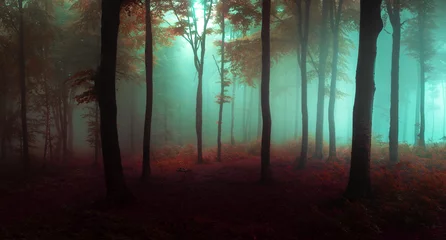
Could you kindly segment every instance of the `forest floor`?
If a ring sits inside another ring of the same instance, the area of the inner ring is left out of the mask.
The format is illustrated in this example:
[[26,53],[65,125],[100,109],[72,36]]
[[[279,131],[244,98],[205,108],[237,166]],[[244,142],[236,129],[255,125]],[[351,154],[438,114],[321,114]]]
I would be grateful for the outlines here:
[[[286,151],[274,152],[271,165],[274,181],[265,185],[259,184],[260,159],[247,153],[237,153],[237,149],[225,149],[222,163],[209,162],[199,165],[193,164],[192,156],[175,151],[175,158],[160,160],[153,163],[153,177],[146,185],[139,182],[141,164],[139,159],[124,159],[123,164],[128,184],[137,200],[129,206],[116,209],[102,209],[94,202],[105,195],[103,173],[100,166],[92,166],[90,161],[82,161],[34,166],[28,178],[24,180],[20,175],[21,169],[18,165],[0,165],[0,239],[58,239],[151,239],[155,240],[176,239],[230,240],[237,239],[343,239],[446,239],[446,218],[443,212],[446,207],[446,171],[439,164],[443,161],[435,161],[424,158],[404,161],[396,166],[389,167],[378,162],[373,163],[372,173],[375,199],[351,203],[340,199],[346,186],[349,166],[341,157],[350,151],[346,149],[340,151],[340,161],[332,162],[309,160],[306,170],[293,170],[291,154]],[[193,170],[184,174],[175,170],[181,166]],[[208,160],[215,152],[211,151],[205,155]]]

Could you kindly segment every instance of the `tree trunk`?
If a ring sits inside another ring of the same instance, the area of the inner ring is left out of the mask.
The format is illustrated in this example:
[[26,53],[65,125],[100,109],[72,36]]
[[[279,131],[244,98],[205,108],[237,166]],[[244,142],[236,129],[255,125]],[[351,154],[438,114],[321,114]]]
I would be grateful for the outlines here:
[[[225,68],[224,63],[225,59],[224,54],[225,56],[225,18],[224,11],[222,11],[221,32],[222,30],[221,42],[222,40],[221,47],[221,57],[220,62],[221,60],[220,71],[220,89],[219,108],[218,123],[217,144],[217,161],[220,162],[221,160],[221,139],[222,125],[223,109],[223,105],[225,102]],[[225,8],[224,4],[224,0],[222,3],[223,5],[223,9]]]
[[[414,137],[414,145],[418,145],[419,143],[419,138],[420,120],[420,104],[421,88],[421,84],[420,79],[417,83],[416,94],[416,106],[415,110],[416,110],[415,114]],[[418,74],[419,72],[419,64],[418,66]]]
[[[257,140],[261,139],[262,120],[262,114],[261,105],[259,102],[258,107],[258,111],[257,128]],[[259,88],[259,97],[258,99],[262,98],[261,97],[261,88]]]
[[270,98],[270,24],[271,4],[271,0],[263,0],[262,5],[262,25],[261,30],[262,52],[262,62],[261,85],[261,98],[262,118],[263,122],[262,127],[261,154],[261,182],[266,182],[271,179],[270,168],[270,153],[271,131],[271,125]]
[[340,0],[337,7],[334,1],[331,7],[331,27],[333,34],[333,45],[332,70],[330,86],[330,91],[328,111],[329,137],[329,159],[336,160],[336,138],[335,113],[336,94],[337,88],[337,72],[339,52],[339,29],[341,17],[341,13],[343,5],[344,0]]
[[400,7],[400,0],[396,0],[391,3],[389,0],[387,0],[386,7],[387,5],[387,10],[392,25],[393,31],[392,37],[393,41],[392,46],[392,55],[391,78],[391,93],[390,116],[389,145],[389,159],[391,163],[398,163],[398,150],[399,118],[399,68],[400,56],[401,34]]
[[20,82],[19,80],[20,86],[21,115],[22,145],[22,156],[25,170],[28,170],[30,158],[29,153],[28,131],[27,120],[27,90],[26,83],[25,52],[24,25],[23,0],[19,0],[19,11],[20,15],[19,24],[19,70]]
[[419,146],[423,148],[425,148],[426,147],[425,142],[425,82],[426,76],[425,78],[426,66],[425,60],[426,62],[425,54],[424,37],[425,27],[424,14],[421,10],[420,15],[418,20],[419,28],[419,36],[420,40],[419,47],[419,53],[420,59],[419,57],[420,71],[420,119]]
[[322,25],[320,31],[319,46],[320,52],[319,56],[318,73],[318,92],[316,124],[315,147],[315,151],[313,156],[317,159],[323,159],[323,145],[324,115],[325,93],[326,64],[328,53],[328,43],[327,39],[328,27],[329,0],[322,0]]
[[442,94],[443,112],[443,116],[442,133],[442,137],[443,139],[446,135],[446,103],[445,83],[445,79],[443,77],[442,82]]
[[[308,112],[307,95],[308,91],[307,72],[307,51],[308,45],[310,13],[311,0],[301,0],[297,2],[298,15],[298,19],[300,46],[300,58],[298,55],[298,61],[300,66],[301,72],[301,101],[302,123],[302,133],[301,148],[300,157],[295,161],[299,163],[296,167],[301,169],[305,168],[307,160],[308,150]],[[302,22],[302,8],[301,3],[305,1],[305,17]]]
[[99,105],[97,101],[94,102],[95,106],[94,110],[95,116],[95,137],[94,142],[95,140],[94,149],[94,154],[95,152],[94,158],[95,164],[97,164],[99,159],[100,141],[100,130],[99,109]]
[[117,125],[116,85],[116,66],[117,44],[118,35],[120,20],[120,10],[121,0],[108,0],[102,2],[101,33],[101,61],[99,69],[99,75],[96,79],[95,84],[95,89],[99,103],[102,147],[102,152],[107,193],[107,198],[113,202],[122,203],[132,200],[133,196],[128,189],[125,181],[122,168]]
[[356,90],[353,114],[353,132],[351,160],[350,174],[345,196],[350,199],[354,199],[371,196],[370,164],[371,146],[372,113],[373,109],[373,100],[375,91],[374,72],[377,48],[377,39],[383,27],[383,22],[381,18],[381,8],[382,0],[361,0],[360,7],[360,22],[359,45],[356,79]]
[[236,91],[235,78],[232,83],[232,93],[231,110],[231,129],[230,127],[231,134],[230,132],[231,138],[231,145],[235,145],[234,128],[234,122],[235,100],[235,93]]
[[146,16],[146,32],[145,55],[146,81],[146,109],[144,126],[143,149],[143,158],[142,179],[147,180],[151,173],[150,161],[150,157],[151,151],[150,152],[151,142],[151,129],[153,106],[153,43],[151,15],[150,6],[151,0],[146,0],[145,6]]
[[247,105],[247,89],[248,87],[246,83],[245,84],[243,87],[243,109],[242,107],[243,112],[242,122],[243,130],[242,128],[243,139],[243,143],[246,143],[247,141]]
[[134,134],[134,128],[135,110],[135,103],[136,93],[135,89],[133,85],[130,85],[131,89],[130,104],[130,132],[129,136],[130,140],[130,152],[132,156],[135,154]]

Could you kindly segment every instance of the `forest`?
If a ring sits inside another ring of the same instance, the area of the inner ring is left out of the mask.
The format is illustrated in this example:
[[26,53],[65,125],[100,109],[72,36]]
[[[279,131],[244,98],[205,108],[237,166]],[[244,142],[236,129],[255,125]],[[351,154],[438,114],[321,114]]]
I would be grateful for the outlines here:
[[446,0],[73,0],[0,0],[0,239],[222,239],[364,239],[446,239]]

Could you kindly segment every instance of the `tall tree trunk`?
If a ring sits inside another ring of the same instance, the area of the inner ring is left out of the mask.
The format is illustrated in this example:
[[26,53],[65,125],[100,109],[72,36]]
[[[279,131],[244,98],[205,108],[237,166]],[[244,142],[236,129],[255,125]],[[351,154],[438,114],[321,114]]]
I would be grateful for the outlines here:
[[443,111],[442,132],[442,137],[443,139],[446,135],[446,103],[445,83],[445,79],[443,77],[442,82],[442,95]]
[[243,106],[242,110],[243,110],[242,122],[243,130],[242,128],[243,139],[243,143],[246,143],[247,141],[247,105],[247,90],[248,86],[245,82],[245,84],[243,87]]
[[393,30],[392,39],[393,39],[392,46],[392,55],[391,78],[391,93],[390,116],[389,145],[389,159],[391,163],[398,163],[398,142],[399,124],[399,68],[400,56],[401,34],[400,7],[400,0],[396,0],[392,2],[389,0],[387,0],[386,4],[387,10],[392,26]]
[[230,132],[231,130],[230,136],[231,134],[231,145],[235,145],[234,128],[234,122],[235,100],[235,96],[236,88],[235,79],[234,77],[232,84],[232,93],[231,110],[231,125]]
[[99,109],[99,105],[97,101],[94,102],[95,105],[94,110],[95,121],[95,125],[94,142],[95,140],[94,147],[94,163],[97,164],[99,160],[100,144],[100,130]]
[[353,112],[353,132],[351,160],[350,174],[348,184],[345,194],[348,199],[353,199],[371,196],[370,166],[372,117],[374,95],[375,91],[374,72],[377,48],[377,39],[383,27],[383,22],[381,18],[381,8],[382,0],[361,0],[360,5],[360,22],[359,45],[356,79],[356,90],[354,107]]
[[[307,95],[308,91],[307,72],[307,54],[309,31],[309,24],[310,12],[311,0],[297,0],[299,34],[300,44],[300,57],[298,55],[298,61],[300,66],[301,72],[301,101],[302,123],[302,133],[301,148],[300,157],[296,160],[299,164],[295,166],[302,169],[306,166],[308,151],[308,112]],[[302,18],[302,2],[305,2],[305,16],[306,17]]]
[[130,148],[131,155],[134,155],[135,153],[134,134],[135,130],[134,132],[135,107],[135,103],[136,93],[135,89],[133,85],[131,85],[130,107]]
[[95,89],[99,103],[102,147],[102,152],[106,186],[107,190],[107,198],[113,202],[122,203],[132,199],[133,196],[128,189],[124,177],[122,168],[117,125],[116,85],[116,66],[117,44],[120,21],[120,12],[121,0],[108,0],[102,2],[101,33],[101,63],[99,69],[99,75],[95,81]]
[[19,12],[20,16],[19,23],[19,66],[20,86],[21,108],[21,113],[22,147],[22,156],[25,170],[28,170],[30,158],[29,153],[28,130],[27,121],[27,99],[26,94],[27,96],[26,77],[25,58],[25,54],[24,19],[23,0],[19,0]]
[[262,118],[263,122],[262,127],[261,154],[261,182],[266,182],[271,179],[270,170],[270,153],[271,131],[271,125],[270,98],[270,24],[271,4],[271,0],[263,0],[262,5],[262,25],[261,30],[262,52],[262,62],[261,85],[261,98]]
[[419,37],[419,53],[420,59],[419,57],[420,71],[420,118],[419,147],[426,148],[425,141],[425,85],[426,79],[425,75],[426,69],[426,64],[424,36],[425,28],[425,17],[423,11],[421,11],[418,17]]
[[407,99],[409,97],[406,97],[406,100],[404,106],[405,112],[404,117],[405,121],[404,119],[403,133],[403,137],[402,135],[403,141],[407,143],[408,141],[407,137],[408,127],[409,126],[407,118],[408,120],[409,116],[409,103]]
[[328,27],[329,0],[322,0],[322,25],[320,31],[319,46],[320,52],[319,56],[318,73],[318,94],[317,107],[316,126],[315,147],[315,151],[313,156],[317,159],[323,159],[323,145],[324,115],[325,93],[326,63],[328,55],[328,43],[327,39]]
[[329,159],[336,160],[336,138],[335,113],[335,109],[337,86],[337,72],[339,52],[339,29],[341,17],[341,13],[343,5],[344,0],[339,0],[337,7],[335,2],[332,2],[331,11],[331,27],[333,35],[333,45],[332,70],[330,86],[330,91],[328,111],[329,135]]
[[[416,94],[416,102],[415,113],[414,138],[414,145],[418,145],[419,143],[419,138],[420,120],[420,104],[421,88],[421,84],[420,79],[417,83]],[[420,77],[419,70],[419,64],[418,66],[418,73]]]
[[[217,144],[217,161],[220,162],[221,160],[221,141],[222,125],[223,109],[223,105],[225,102],[225,88],[226,84],[225,77],[225,68],[224,64],[225,60],[225,26],[225,17],[224,12],[226,11],[222,11],[221,31],[222,31],[221,41],[222,41],[221,45],[220,74],[220,89],[219,108],[218,123]],[[222,3],[222,8],[225,9],[225,5],[223,0]]]
[[[257,139],[258,141],[261,137],[262,121],[262,114],[261,105],[259,101],[258,106],[258,111],[257,128]],[[258,99],[262,98],[261,97],[261,88],[259,88],[259,97]]]
[[150,161],[151,133],[152,114],[153,108],[153,45],[152,24],[152,20],[150,6],[151,0],[146,0],[145,6],[146,16],[146,32],[145,55],[146,81],[146,109],[144,126],[143,149],[143,160],[142,179],[147,180],[151,173]]
[[197,146],[197,163],[201,164],[203,161],[202,151],[203,143],[202,129],[203,129],[203,79],[204,65],[204,59],[206,48],[205,49],[206,43],[206,31],[208,22],[210,18],[210,15],[212,11],[212,7],[213,1],[211,0],[209,4],[209,9],[207,9],[205,5],[204,10],[205,15],[204,17],[203,32],[201,36],[200,45],[200,57],[197,51],[194,52],[194,59],[199,62],[194,65],[197,67],[198,75],[198,79],[196,101],[196,124]]

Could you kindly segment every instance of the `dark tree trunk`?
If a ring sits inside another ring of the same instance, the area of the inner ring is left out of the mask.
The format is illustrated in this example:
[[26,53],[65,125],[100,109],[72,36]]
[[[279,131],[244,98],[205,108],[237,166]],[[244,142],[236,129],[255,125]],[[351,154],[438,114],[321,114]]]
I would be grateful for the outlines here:
[[[305,168],[307,160],[308,150],[308,112],[307,95],[308,91],[307,72],[307,51],[308,45],[310,12],[311,0],[297,0],[298,17],[298,21],[299,31],[298,31],[300,43],[300,52],[298,52],[298,61],[300,66],[301,72],[301,101],[302,123],[302,133],[301,148],[300,157],[296,160],[298,163],[297,167],[301,169]],[[302,16],[302,2],[305,2],[305,14],[304,19]]]
[[[206,33],[207,25],[211,15],[213,1],[211,0],[209,6],[205,6],[205,11],[203,30],[200,41],[200,57],[196,49],[194,52],[194,56],[196,69],[198,73],[198,79],[196,99],[196,125],[197,147],[197,163],[199,164],[203,163],[203,156],[202,152],[203,144],[203,135],[202,131],[203,127],[203,81],[204,63],[204,59],[206,48],[205,49],[206,43]],[[194,41],[198,41],[197,39]]]
[[151,173],[150,161],[150,157],[151,151],[150,152],[151,142],[151,125],[152,121],[153,99],[153,43],[151,15],[150,6],[151,0],[146,0],[145,4],[146,16],[146,32],[145,55],[146,81],[146,107],[144,127],[143,146],[143,158],[142,179],[147,180]]
[[28,130],[27,121],[27,93],[26,80],[25,57],[25,52],[24,25],[23,0],[19,0],[19,11],[20,15],[19,24],[19,73],[20,79],[19,83],[20,83],[21,114],[22,146],[22,156],[25,170],[28,170],[30,158],[29,153]]
[[130,137],[130,151],[131,155],[134,155],[135,153],[134,134],[135,130],[134,132],[135,107],[136,93],[135,89],[133,85],[131,85],[130,107]]
[[401,34],[400,7],[400,0],[396,0],[392,2],[389,0],[387,0],[386,4],[387,10],[393,30],[392,39],[393,39],[392,46],[392,55],[391,78],[391,93],[390,116],[389,145],[389,159],[391,163],[398,163],[398,150],[399,118],[399,68],[400,56]]
[[425,32],[425,17],[423,11],[421,11],[418,17],[419,37],[420,38],[419,43],[419,53],[420,59],[419,57],[420,71],[420,113],[419,146],[423,148],[426,148],[425,141],[425,85],[426,79],[425,75],[426,69],[426,64],[424,36]]
[[235,90],[236,92],[235,78],[232,83],[232,93],[231,110],[231,129],[230,127],[231,134],[230,132],[231,138],[231,145],[235,145],[234,128],[234,122],[235,100]]
[[[258,141],[261,137],[262,121],[262,114],[261,105],[259,102],[258,107],[258,111],[257,128],[257,139]],[[257,99],[260,99],[261,95],[261,88],[259,88],[259,98]]]
[[442,137],[443,139],[446,135],[446,101],[445,84],[445,80],[443,77],[442,82],[442,94],[443,112],[442,130]]
[[242,131],[243,137],[243,143],[246,143],[247,141],[247,105],[247,90],[248,86],[245,82],[245,84],[243,87],[243,109],[242,125],[243,127]]
[[381,18],[381,8],[382,0],[361,0],[360,7],[360,27],[359,48],[356,79],[356,90],[353,114],[353,132],[351,160],[350,174],[345,196],[350,199],[362,198],[371,196],[370,164],[371,150],[371,138],[372,120],[373,102],[375,90],[374,72],[377,48],[377,39],[383,27],[383,22]]
[[[223,106],[225,102],[225,69],[224,63],[225,59],[225,17],[224,12],[226,11],[222,11],[221,32],[222,30],[221,42],[222,40],[221,49],[221,57],[220,62],[221,60],[220,71],[220,89],[219,108],[218,123],[217,144],[217,161],[220,162],[221,160],[221,144],[222,146],[221,140],[222,126],[223,110]],[[223,5],[223,9],[225,8],[224,4],[224,0],[222,3]]]
[[271,0],[263,0],[262,5],[262,25],[261,30],[262,52],[262,62],[261,85],[261,98],[262,118],[263,122],[262,127],[261,154],[261,182],[266,182],[271,179],[270,168],[270,153],[271,131],[271,125],[270,98],[270,24],[271,4]]
[[[418,145],[419,143],[419,138],[420,120],[420,99],[421,93],[420,88],[421,90],[421,85],[420,81],[417,82],[416,95],[416,104],[415,113],[414,138],[414,145]],[[419,71],[419,68],[418,69]]]
[[117,125],[116,85],[115,75],[116,75],[117,44],[120,21],[120,10],[121,0],[108,0],[102,2],[101,33],[101,61],[99,69],[99,75],[96,79],[95,84],[95,89],[99,103],[102,147],[102,152],[106,186],[107,192],[107,197],[110,201],[118,203],[123,203],[131,200],[133,196],[128,189],[124,177],[122,168]]
[[94,110],[95,116],[95,131],[94,136],[95,134],[94,141],[95,141],[94,148],[94,163],[97,164],[99,160],[100,148],[100,130],[99,109],[99,105],[97,101],[94,102],[95,106]]
[[316,126],[315,147],[315,151],[313,156],[317,159],[323,159],[323,145],[324,115],[325,93],[326,63],[328,55],[328,43],[327,39],[328,27],[329,1],[330,0],[322,0],[322,25],[320,31],[319,46],[320,52],[319,56],[318,73],[318,94],[317,107]]
[[331,27],[333,35],[333,49],[332,70],[330,86],[330,91],[328,111],[329,137],[329,159],[336,160],[336,136],[335,113],[335,109],[337,86],[337,72],[339,52],[339,30],[341,17],[341,13],[343,5],[344,0],[339,0],[337,7],[335,2],[333,2],[331,8]]

